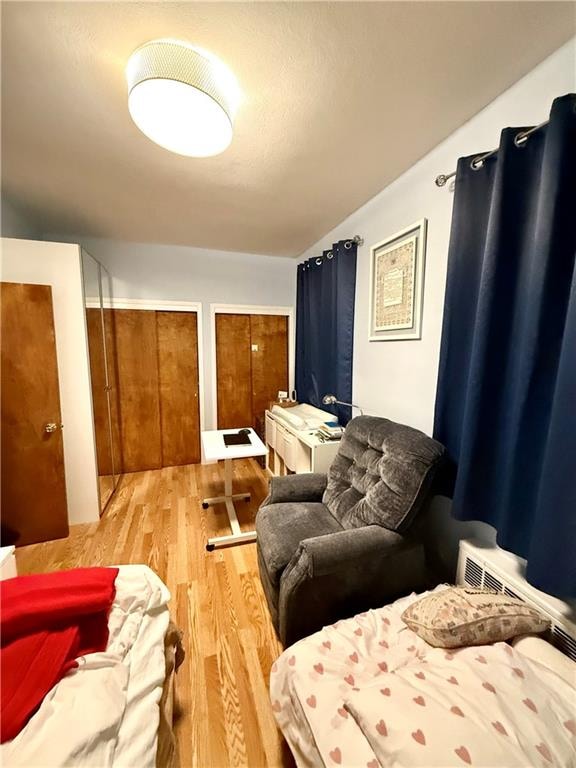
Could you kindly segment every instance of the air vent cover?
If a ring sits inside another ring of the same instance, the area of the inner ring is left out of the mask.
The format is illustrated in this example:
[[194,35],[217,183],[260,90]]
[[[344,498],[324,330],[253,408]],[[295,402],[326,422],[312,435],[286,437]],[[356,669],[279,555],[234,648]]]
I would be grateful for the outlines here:
[[[566,608],[565,604],[536,590],[516,573],[507,574],[506,569],[497,561],[498,553],[494,555],[495,565],[492,569],[489,558],[484,551],[464,540],[460,545],[460,555],[458,563],[458,583],[476,587],[491,589],[532,605],[550,620],[551,624],[547,639],[566,655],[576,662],[576,626],[569,619],[564,619],[557,605]],[[476,557],[475,553],[481,551],[483,556]],[[511,589],[511,582],[516,589]]]
[[503,592],[503,584],[489,573],[490,572],[484,571],[484,586],[490,589],[492,589],[498,592]]
[[482,569],[475,561],[468,557],[467,556],[465,567],[465,583],[471,586],[478,587],[482,587],[482,577],[483,573]]
[[560,627],[556,625],[552,625],[551,632],[551,640],[554,645],[566,655],[575,661],[576,661],[576,640],[567,633]]

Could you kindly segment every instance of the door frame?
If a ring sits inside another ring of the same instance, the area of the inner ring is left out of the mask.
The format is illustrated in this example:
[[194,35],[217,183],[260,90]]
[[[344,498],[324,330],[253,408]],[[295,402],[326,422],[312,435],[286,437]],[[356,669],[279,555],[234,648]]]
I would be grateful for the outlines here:
[[217,390],[217,366],[216,343],[216,314],[224,314],[269,315],[287,316],[288,320],[288,390],[289,394],[293,391],[295,378],[295,341],[294,306],[281,306],[234,304],[210,303],[210,323],[211,335],[210,339],[211,369],[212,425],[212,429],[217,429],[218,419]]
[[[202,302],[144,299],[112,298],[112,300],[104,300],[103,309],[126,309],[158,311],[189,312],[195,312],[197,317],[197,346],[198,368],[198,390],[199,424],[200,434],[204,429],[204,378],[203,373],[204,367],[203,352],[204,348],[203,339],[203,325]],[[201,446],[201,434],[199,437]]]

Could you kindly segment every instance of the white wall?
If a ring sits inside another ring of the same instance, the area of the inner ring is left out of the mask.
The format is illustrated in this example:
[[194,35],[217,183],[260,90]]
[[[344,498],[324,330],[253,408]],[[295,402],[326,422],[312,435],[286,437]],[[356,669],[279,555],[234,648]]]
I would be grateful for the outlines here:
[[[296,282],[296,260],[285,258],[166,245],[131,243],[93,238],[78,235],[73,237],[74,242],[80,242],[87,251],[102,263],[112,276],[112,290],[115,299],[147,299],[198,302],[202,304],[203,321],[204,399],[205,429],[216,428],[213,420],[212,363],[211,346],[213,341],[210,320],[210,303],[267,306],[295,306]],[[70,239],[60,235],[46,235],[47,239]]]
[[2,281],[49,285],[52,289],[62,420],[64,426],[63,435],[69,524],[97,521],[99,516],[96,459],[84,306],[80,258],[80,250],[77,245],[2,238],[1,245],[0,277]]
[[0,225],[0,233],[3,237],[35,239],[40,239],[41,233],[40,227],[31,215],[22,207],[4,195],[2,195],[1,202]]
[[[458,157],[498,147],[500,132],[504,127],[534,125],[547,119],[553,98],[576,90],[576,38],[556,52],[448,138],[392,184],[335,228],[305,253],[305,258],[319,253],[335,241],[357,234],[363,236],[365,243],[358,251],[353,388],[355,402],[368,413],[384,416],[432,433],[433,421],[453,194],[448,187],[439,188],[433,183],[437,175],[455,170]],[[428,226],[422,339],[412,341],[368,342],[368,326],[370,246],[423,218],[428,218]],[[494,531],[484,524],[464,525],[450,519],[448,506],[444,503],[435,511],[442,547],[446,548],[446,557],[452,561],[460,535],[479,535],[492,539]],[[426,121],[423,115],[422,130],[426,130]]]
[[[539,123],[547,119],[553,98],[576,89],[576,39],[563,47],[498,98],[368,203],[350,216],[305,253],[305,257],[317,254],[337,240],[359,233],[365,242],[358,252],[353,388],[355,401],[368,412],[386,416],[431,432],[433,420],[453,194],[448,187],[435,187],[434,179],[440,173],[453,171],[460,156],[498,147],[500,130],[509,125],[525,126]],[[370,246],[423,218],[428,218],[428,241],[426,263],[422,341],[368,342],[368,314]],[[423,118],[422,131],[427,125]]]

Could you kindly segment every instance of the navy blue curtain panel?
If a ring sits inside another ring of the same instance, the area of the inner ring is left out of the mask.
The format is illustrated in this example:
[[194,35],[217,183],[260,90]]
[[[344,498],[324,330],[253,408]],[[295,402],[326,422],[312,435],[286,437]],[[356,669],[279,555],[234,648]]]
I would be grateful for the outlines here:
[[330,411],[337,415],[340,423],[345,425],[351,419],[351,408],[343,406],[323,406],[322,399],[325,394],[335,394],[337,399],[352,403],[352,376],[357,245],[353,240],[344,240],[333,245],[331,249],[298,265],[297,281],[296,374],[296,387],[298,400]]
[[576,95],[568,95],[554,100],[548,125],[535,131],[522,143],[517,135],[527,128],[507,128],[502,133],[498,152],[474,169],[472,162],[477,155],[458,160],[435,416],[434,436],[445,445],[455,468],[452,510],[457,519],[485,521],[496,528],[498,545],[527,559],[527,578],[534,586],[561,597],[576,596]]

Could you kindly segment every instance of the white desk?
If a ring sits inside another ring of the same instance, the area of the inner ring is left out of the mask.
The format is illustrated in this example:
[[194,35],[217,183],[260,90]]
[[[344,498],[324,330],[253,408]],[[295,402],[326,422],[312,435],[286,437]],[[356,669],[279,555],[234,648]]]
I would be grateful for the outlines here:
[[[265,417],[266,443],[269,450],[267,462],[267,469],[273,475],[286,475],[290,471],[298,473],[326,473],[331,465],[339,449],[340,441],[332,441],[322,442],[317,435],[317,429],[297,429],[283,419],[277,413],[266,410]],[[308,405],[312,411],[323,412]]]
[[226,446],[224,442],[224,434],[238,434],[239,429],[204,431],[201,435],[205,461],[224,460],[225,473],[224,492],[223,496],[208,498],[203,499],[202,505],[205,510],[213,504],[225,503],[232,533],[222,537],[209,538],[206,548],[209,552],[216,548],[254,541],[256,537],[256,531],[242,532],[239,524],[234,506],[234,500],[250,500],[250,493],[232,494],[232,463],[234,459],[265,456],[267,452],[266,446],[252,429],[248,430],[251,444]]

